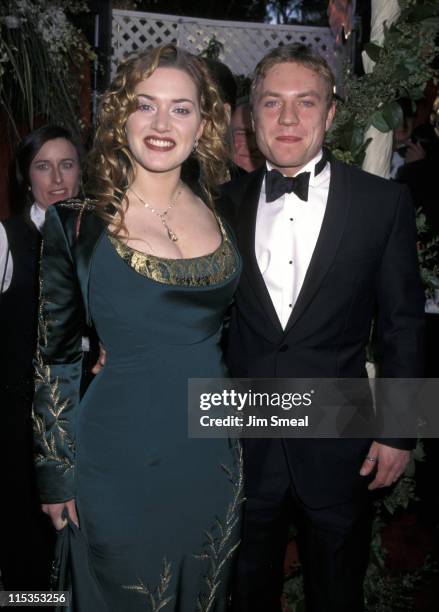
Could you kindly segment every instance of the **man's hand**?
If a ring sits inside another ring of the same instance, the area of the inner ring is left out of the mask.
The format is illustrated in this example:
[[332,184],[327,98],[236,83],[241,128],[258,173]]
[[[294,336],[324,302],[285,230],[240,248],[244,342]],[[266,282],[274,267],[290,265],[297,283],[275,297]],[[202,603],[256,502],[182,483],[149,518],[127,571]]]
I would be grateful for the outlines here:
[[393,448],[374,441],[371,446],[360,471],[360,475],[365,476],[369,475],[376,467],[377,469],[374,480],[369,484],[368,489],[372,490],[389,486],[396,482],[404,472],[410,459],[410,451]]
[[405,163],[410,163],[416,161],[423,160],[426,156],[426,152],[422,145],[418,142],[414,143],[409,141],[407,145],[407,149],[405,157]]

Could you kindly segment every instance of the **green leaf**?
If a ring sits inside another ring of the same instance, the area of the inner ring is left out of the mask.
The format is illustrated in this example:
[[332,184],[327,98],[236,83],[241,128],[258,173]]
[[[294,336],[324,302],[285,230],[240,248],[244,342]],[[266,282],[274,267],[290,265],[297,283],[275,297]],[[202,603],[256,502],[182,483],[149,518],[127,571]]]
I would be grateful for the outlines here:
[[409,97],[413,100],[419,100],[423,98],[424,94],[425,87],[425,83],[421,86],[413,87],[409,87],[407,90]]
[[410,72],[407,67],[403,64],[400,64],[395,67],[395,79],[398,80],[405,80],[409,77],[410,73]]
[[350,119],[343,127],[339,134],[340,148],[343,149],[350,149],[353,137],[354,127],[354,120]]
[[384,133],[390,131],[391,129],[385,118],[383,114],[382,109],[375,111],[372,115],[370,119],[370,123],[378,130]]
[[359,126],[353,126],[351,134],[350,146],[350,150],[355,154],[363,145],[364,133],[364,129]]
[[416,54],[411,53],[405,57],[404,64],[407,69],[412,73],[416,74],[419,69],[419,59],[416,55]]
[[384,119],[389,127],[393,130],[402,124],[403,120],[403,113],[400,105],[396,101],[392,101],[387,103],[382,107],[381,111]]
[[383,48],[378,45],[374,43],[368,43],[364,44],[364,49],[372,61],[377,62],[379,58],[382,49]]

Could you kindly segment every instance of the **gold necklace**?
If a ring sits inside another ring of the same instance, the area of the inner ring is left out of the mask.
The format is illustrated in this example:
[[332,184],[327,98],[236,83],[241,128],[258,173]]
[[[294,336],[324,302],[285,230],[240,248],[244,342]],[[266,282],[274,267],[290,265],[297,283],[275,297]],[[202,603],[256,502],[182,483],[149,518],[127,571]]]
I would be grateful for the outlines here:
[[175,206],[180,195],[182,191],[183,187],[180,182],[180,187],[177,192],[174,198],[173,198],[164,212],[159,212],[149,204],[142,199],[130,186],[130,190],[144,206],[144,207],[148,209],[153,213],[160,218],[161,222],[166,230],[169,239],[174,242],[178,241],[178,237],[168,224],[165,218],[171,209]]

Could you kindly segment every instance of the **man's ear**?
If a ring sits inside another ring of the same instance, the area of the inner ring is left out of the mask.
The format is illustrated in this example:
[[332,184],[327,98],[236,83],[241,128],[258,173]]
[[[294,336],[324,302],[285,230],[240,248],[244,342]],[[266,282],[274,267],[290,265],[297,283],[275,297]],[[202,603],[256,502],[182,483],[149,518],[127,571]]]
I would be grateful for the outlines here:
[[325,131],[328,131],[332,125],[336,110],[336,103],[334,102],[333,101],[328,111],[325,124]]

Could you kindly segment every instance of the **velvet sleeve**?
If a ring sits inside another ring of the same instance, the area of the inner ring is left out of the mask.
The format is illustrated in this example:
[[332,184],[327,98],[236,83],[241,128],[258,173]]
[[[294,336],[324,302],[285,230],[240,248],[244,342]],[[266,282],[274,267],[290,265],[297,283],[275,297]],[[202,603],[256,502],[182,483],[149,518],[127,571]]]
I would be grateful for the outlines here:
[[36,470],[40,496],[43,503],[57,503],[66,501],[75,497],[74,482],[75,460],[75,421],[79,395],[82,360],[81,339],[84,327],[84,309],[72,255],[72,248],[56,207],[52,206],[48,210],[44,227],[40,275],[39,336],[36,356],[34,361],[36,378],[33,414]]

